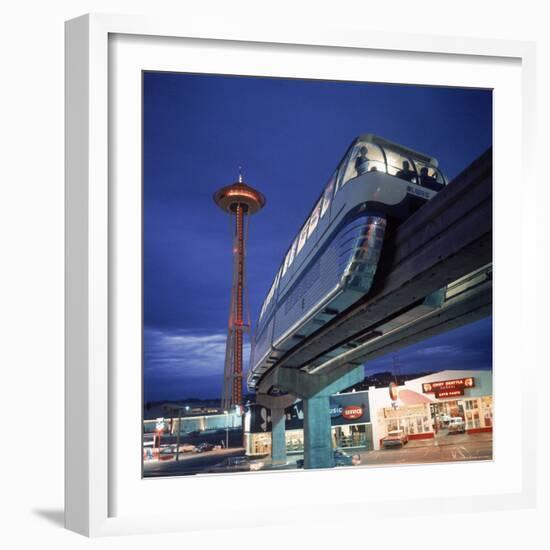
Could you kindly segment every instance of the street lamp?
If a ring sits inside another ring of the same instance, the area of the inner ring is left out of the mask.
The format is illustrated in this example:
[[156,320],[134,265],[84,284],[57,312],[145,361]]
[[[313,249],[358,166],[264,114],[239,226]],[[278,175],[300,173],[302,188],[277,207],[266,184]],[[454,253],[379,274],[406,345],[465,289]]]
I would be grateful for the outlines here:
[[161,440],[163,432],[165,427],[164,418],[157,418],[156,423],[155,430],[157,434],[158,438],[158,454],[157,456],[159,462],[161,459],[160,450],[161,452]]
[[228,427],[229,420],[228,415],[228,411],[224,411],[226,427],[226,450],[228,447],[228,435],[229,425]]
[[[246,447],[244,428],[244,416],[243,418],[244,411],[242,405],[235,405],[235,414],[237,418],[238,416],[238,421],[240,422],[241,434],[241,446]],[[235,423],[233,423],[233,427],[235,427]]]

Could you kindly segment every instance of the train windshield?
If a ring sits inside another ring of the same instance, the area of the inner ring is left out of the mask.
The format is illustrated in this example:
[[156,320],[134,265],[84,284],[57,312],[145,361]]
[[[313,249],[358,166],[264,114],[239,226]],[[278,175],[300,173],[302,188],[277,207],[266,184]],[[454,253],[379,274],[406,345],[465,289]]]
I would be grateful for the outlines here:
[[426,161],[425,157],[421,158],[403,150],[398,146],[382,145],[366,140],[358,140],[350,149],[340,165],[337,188],[341,188],[350,180],[369,172],[380,172],[435,190],[440,190],[446,183],[444,176],[432,163]]

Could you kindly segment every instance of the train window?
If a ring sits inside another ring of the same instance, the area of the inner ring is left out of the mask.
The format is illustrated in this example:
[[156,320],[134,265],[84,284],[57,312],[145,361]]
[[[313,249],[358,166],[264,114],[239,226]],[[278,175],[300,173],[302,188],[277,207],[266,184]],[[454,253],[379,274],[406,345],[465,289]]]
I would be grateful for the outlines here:
[[289,265],[291,265],[294,259],[296,251],[297,243],[297,238],[293,243],[291,247],[289,252],[290,256]]
[[385,150],[387,163],[387,168],[388,174],[393,175],[410,182],[417,183],[417,178],[416,171],[414,163],[411,159],[400,154],[394,151],[392,151],[386,148]]
[[278,287],[279,279],[280,281],[282,269],[280,268],[278,272],[274,281],[274,294]]
[[336,178],[336,172],[331,178],[325,189],[322,201],[321,214],[322,218],[330,206],[331,199],[334,189],[334,185]]
[[348,160],[342,175],[339,187],[342,187],[351,179],[369,172],[378,171],[386,173],[386,165],[382,149],[376,144],[369,142],[358,142],[354,147]]
[[263,316],[269,305],[274,296],[279,280],[281,274],[281,270],[279,270],[265,299],[260,313],[260,321]]
[[355,171],[355,175],[358,176],[368,172],[377,171],[386,172],[386,166],[383,152],[379,146],[370,142],[359,142],[355,157],[352,157],[353,170]]
[[345,161],[340,170],[338,189],[342,188],[349,180],[357,176],[357,173],[355,169],[355,165],[361,153],[361,143],[357,143],[346,157]]
[[284,275],[292,263],[294,258],[297,244],[296,240],[295,240],[288,252],[286,256],[282,271],[282,275]]
[[308,220],[302,229],[298,239],[298,242],[296,254],[300,252],[304,245],[306,241],[308,232],[308,224],[309,220]]
[[282,271],[282,275],[284,276],[287,270],[290,265],[290,260],[289,262],[290,256],[290,251],[289,251],[286,256],[283,264]]
[[317,227],[320,215],[321,205],[321,201],[319,201],[315,207],[309,220],[307,237],[309,238],[312,234],[316,227]]
[[270,288],[270,289],[266,298],[266,310],[269,303],[270,303],[274,293],[275,285],[275,280]]
[[337,178],[335,194],[337,193],[339,189],[343,186],[343,181],[345,180],[345,176],[347,171],[347,167],[349,166],[349,161],[355,149],[355,146],[349,149],[344,158],[341,162],[337,170]]
[[446,181],[444,176],[443,175],[438,169],[434,168],[432,168],[433,172],[433,176],[436,180],[438,184],[442,185],[446,185]]
[[445,185],[445,181],[440,171],[434,167],[428,164],[416,161],[416,168],[418,175],[418,183],[422,186],[434,190],[438,191]]

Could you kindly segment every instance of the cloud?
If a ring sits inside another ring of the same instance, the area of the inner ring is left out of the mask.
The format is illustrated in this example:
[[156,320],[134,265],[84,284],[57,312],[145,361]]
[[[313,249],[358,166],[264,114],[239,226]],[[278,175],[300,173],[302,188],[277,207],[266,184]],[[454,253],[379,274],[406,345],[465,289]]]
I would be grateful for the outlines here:
[[[221,385],[223,378],[227,334],[222,332],[214,333],[197,333],[186,330],[167,330],[152,328],[144,328],[144,377],[145,391],[148,395],[151,389],[148,385],[154,384],[156,394],[159,389],[163,390],[173,384],[184,387],[187,395],[193,395],[194,387],[201,378],[207,378],[214,381],[218,376]],[[243,352],[246,366],[250,352],[250,345],[246,342]]]
[[433,372],[441,370],[488,369],[492,368],[492,318],[487,318],[422,341],[366,363],[366,369],[369,374],[386,370],[391,371],[395,370],[401,373]]
[[464,353],[464,350],[457,346],[449,345],[436,345],[417,350],[413,352],[414,355],[419,356],[453,355]]

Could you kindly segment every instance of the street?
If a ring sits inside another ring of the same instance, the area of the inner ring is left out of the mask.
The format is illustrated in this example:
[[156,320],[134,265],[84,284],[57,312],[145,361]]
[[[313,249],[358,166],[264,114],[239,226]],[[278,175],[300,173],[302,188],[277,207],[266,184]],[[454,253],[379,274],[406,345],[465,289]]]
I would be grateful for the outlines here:
[[[361,466],[375,466],[432,463],[481,460],[492,460],[492,434],[466,434],[448,435],[426,440],[414,440],[402,447],[372,451],[357,452],[353,450],[345,451],[350,455],[359,454],[361,458]],[[221,449],[200,453],[181,453],[178,461],[171,459],[159,461],[155,459],[144,461],[144,477],[178,476],[210,473],[209,469],[222,462],[228,457],[244,456],[244,448],[238,448]],[[272,466],[269,457],[251,458],[250,463],[262,463],[261,470],[285,470],[296,469],[296,460],[303,458],[303,454],[293,454],[288,457],[287,465],[280,466]]]
[[492,460],[492,434],[482,434],[468,434],[449,435],[433,439],[411,441],[403,447],[361,453],[362,465],[412,464],[480,460]]
[[244,456],[244,448],[235,448],[221,449],[200,453],[180,453],[179,462],[174,459],[158,461],[156,459],[143,461],[143,473],[144,477],[156,477],[171,476],[190,475],[200,473],[205,473],[211,467],[221,462],[226,458],[232,456]]

